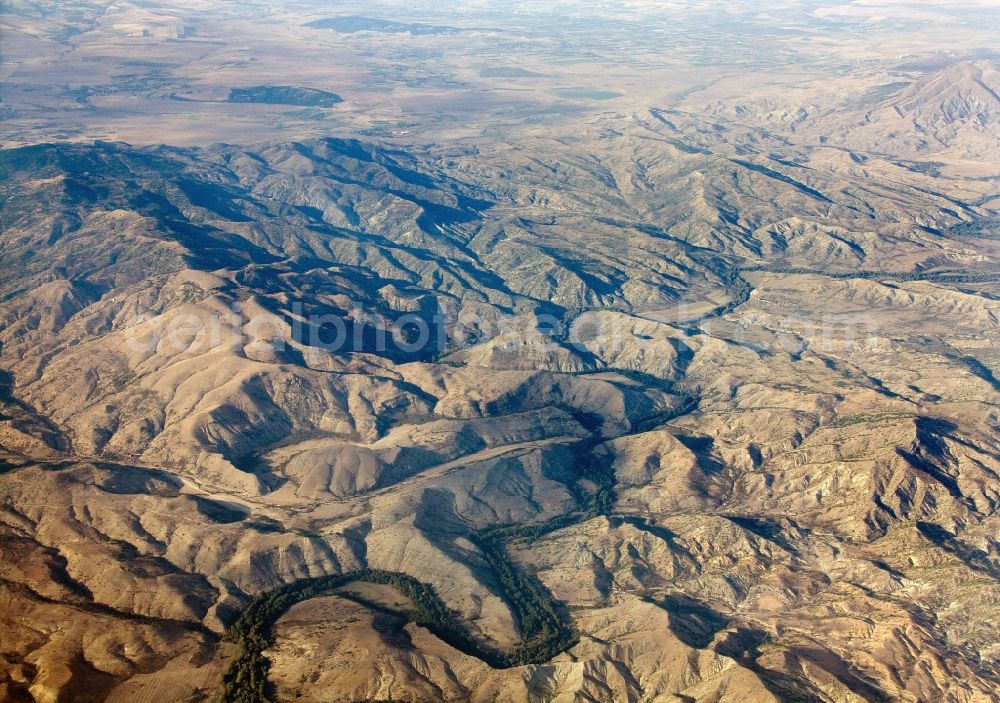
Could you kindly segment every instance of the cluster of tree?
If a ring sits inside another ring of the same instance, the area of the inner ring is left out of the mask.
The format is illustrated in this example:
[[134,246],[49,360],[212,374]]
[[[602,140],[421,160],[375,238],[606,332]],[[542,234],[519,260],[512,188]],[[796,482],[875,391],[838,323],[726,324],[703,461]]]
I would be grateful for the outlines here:
[[983,218],[968,222],[964,222],[950,228],[948,231],[954,235],[961,236],[985,239],[1000,239],[1000,218]]
[[503,524],[488,528],[479,533],[480,541],[486,540],[508,542],[516,540],[527,542],[532,542],[549,533],[581,522],[588,518],[588,511],[576,511],[563,514],[542,522],[523,524]]
[[672,388],[671,391],[678,399],[678,403],[673,409],[662,412],[635,422],[633,428],[635,432],[645,432],[660,427],[675,418],[692,412],[696,407],[699,401],[698,396]]
[[577,640],[573,627],[563,618],[558,605],[542,584],[518,570],[508,557],[502,540],[493,533],[478,534],[474,540],[498,578],[505,599],[517,618],[521,632],[521,641],[503,656],[505,667],[544,662],[573,645]]
[[413,622],[427,629],[449,645],[496,668],[507,668],[518,665],[545,662],[577,641],[573,629],[560,618],[557,605],[545,589],[521,574],[509,563],[501,543],[489,540],[480,545],[498,575],[506,597],[522,625],[522,641],[509,652],[504,652],[477,641],[461,624],[460,615],[446,606],[431,586],[403,573],[369,569],[339,575],[299,580],[257,596],[242,611],[226,636],[239,647],[236,657],[223,676],[223,695],[227,703],[270,703],[271,692],[267,679],[270,662],[264,653],[273,643],[273,628],[276,621],[295,603],[328,594],[352,581],[361,581],[391,586],[410,601],[411,607],[406,614]]
[[578,470],[582,478],[587,480],[596,486],[596,490],[587,498],[582,507],[583,519],[588,520],[598,516],[611,514],[616,500],[614,470],[607,458],[594,452],[592,448],[581,447],[577,457]]
[[273,643],[273,624],[285,611],[297,602],[321,595],[347,583],[352,579],[352,575],[346,574],[297,581],[257,596],[242,611],[227,633],[227,638],[239,646],[237,656],[223,676],[223,696],[227,703],[270,703],[267,675],[270,663],[263,652]]
[[575,456],[574,463],[577,479],[585,479],[596,487],[592,490],[584,490],[578,481],[567,486],[573,494],[577,504],[576,510],[537,523],[496,525],[479,531],[476,542],[481,546],[491,544],[502,545],[516,540],[530,543],[549,533],[589,520],[600,515],[610,515],[615,501],[614,483],[615,479],[613,469],[606,459],[597,455],[593,450],[601,440],[596,437],[576,443],[573,448]]
[[465,653],[476,657],[497,668],[502,668],[507,665],[503,653],[479,642],[473,638],[461,624],[461,615],[448,608],[431,587],[403,573],[374,570],[367,570],[359,573],[356,579],[391,586],[410,601],[412,607],[408,614],[415,623],[427,629],[449,645]]
[[741,271],[735,269],[726,272],[723,278],[723,282],[730,296],[730,301],[725,304],[718,307],[706,316],[708,317],[718,317],[726,314],[748,301],[753,290],[752,285],[740,276]]
[[970,273],[958,271],[922,271],[902,272],[867,270],[848,272],[829,272],[797,267],[754,266],[742,269],[743,273],[755,271],[791,275],[821,275],[829,278],[840,279],[881,279],[901,281],[925,281],[947,283],[968,283],[1000,281],[1000,273],[994,272],[980,272]]

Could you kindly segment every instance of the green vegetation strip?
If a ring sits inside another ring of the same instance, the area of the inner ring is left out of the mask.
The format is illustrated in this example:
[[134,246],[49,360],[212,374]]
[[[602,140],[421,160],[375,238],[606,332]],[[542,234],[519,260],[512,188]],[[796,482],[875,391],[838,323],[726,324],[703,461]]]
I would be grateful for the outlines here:
[[544,589],[516,571],[507,561],[502,546],[487,540],[482,546],[491,565],[496,569],[517,614],[522,618],[523,640],[507,653],[477,642],[460,624],[460,615],[447,607],[430,586],[402,573],[369,569],[338,575],[299,580],[257,596],[243,610],[228,632],[227,638],[239,646],[238,654],[223,677],[223,696],[226,703],[266,703],[270,702],[267,679],[270,663],[263,652],[274,644],[273,626],[283,613],[296,603],[332,593],[350,582],[358,581],[391,586],[411,602],[412,608],[407,614],[413,622],[425,628],[451,646],[496,668],[543,662],[572,646],[576,639],[571,627],[562,620],[551,597]]
[[563,618],[558,605],[542,584],[518,571],[510,562],[502,542],[498,537],[479,534],[475,541],[492,568],[496,573],[508,604],[514,612],[520,625],[522,639],[509,652],[501,653],[497,663],[487,662],[498,669],[519,665],[544,663],[574,645],[577,640],[576,634],[567,620]]
[[814,275],[837,279],[877,279],[894,280],[903,282],[922,281],[947,284],[964,283],[980,283],[1000,281],[1000,272],[975,272],[953,271],[896,272],[890,271],[864,270],[848,272],[834,272],[794,267],[778,267],[761,265],[739,269],[739,273],[752,273],[756,272],[791,275]]

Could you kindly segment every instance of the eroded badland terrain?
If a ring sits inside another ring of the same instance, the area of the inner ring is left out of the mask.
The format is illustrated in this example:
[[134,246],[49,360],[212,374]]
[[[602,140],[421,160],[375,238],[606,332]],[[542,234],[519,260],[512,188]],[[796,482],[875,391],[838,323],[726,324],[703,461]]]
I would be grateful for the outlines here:
[[659,702],[884,701],[989,703],[1000,688],[1000,13],[994,3],[480,3],[444,4],[56,2],[11,0],[0,7],[0,693],[2,701],[294,701]]

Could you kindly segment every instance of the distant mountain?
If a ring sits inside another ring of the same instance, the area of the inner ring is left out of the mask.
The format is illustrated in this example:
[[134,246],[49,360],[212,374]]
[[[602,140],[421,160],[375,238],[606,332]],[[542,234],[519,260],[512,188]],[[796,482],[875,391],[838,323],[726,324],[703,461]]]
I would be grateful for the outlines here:
[[341,97],[334,93],[317,89],[286,86],[271,86],[264,85],[244,88],[234,88],[230,90],[227,100],[231,103],[255,103],[321,107],[331,107],[343,101]]
[[990,62],[981,61],[977,62],[960,62],[942,69],[916,82],[896,96],[889,99],[886,107],[894,110],[903,118],[912,120],[915,127],[922,129],[950,127],[959,123],[970,128],[987,128],[995,130],[1000,122],[1000,71]]
[[383,19],[360,16],[343,16],[312,21],[306,24],[307,27],[321,29],[330,29],[343,33],[352,33],[365,31],[387,33],[408,33],[416,35],[456,34],[464,30],[455,27],[420,23],[406,23]]
[[905,157],[914,156],[925,158],[935,153],[945,157],[1000,162],[1000,71],[991,60],[958,62],[921,76],[904,88],[872,104],[862,106],[856,111],[850,110],[831,114],[817,120],[821,130],[827,130],[845,143],[869,146],[873,151]]
[[932,160],[939,154],[939,160],[981,162],[988,168],[1000,162],[1000,70],[996,59],[980,58],[973,60],[951,62],[931,70],[892,71],[890,81],[856,93],[841,91],[836,95],[840,105],[832,105],[828,95],[811,89],[744,101],[720,101],[711,108],[716,115],[743,125],[756,124],[777,134],[794,134],[796,141],[847,148],[857,153],[863,152],[909,160]]
[[540,77],[543,75],[520,67],[512,66],[496,66],[485,68],[480,70],[479,76],[489,78],[527,78]]

